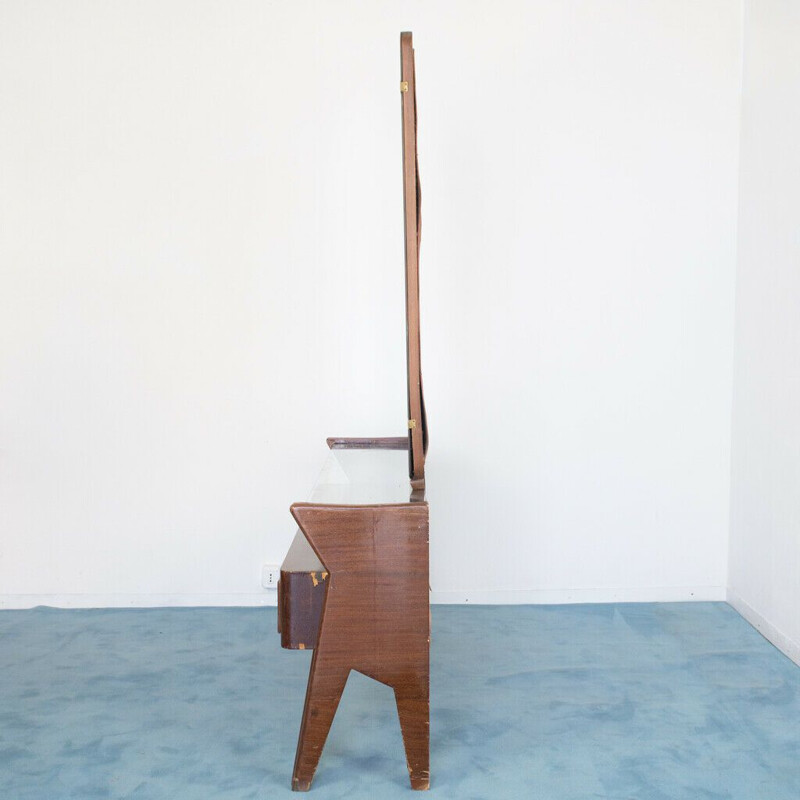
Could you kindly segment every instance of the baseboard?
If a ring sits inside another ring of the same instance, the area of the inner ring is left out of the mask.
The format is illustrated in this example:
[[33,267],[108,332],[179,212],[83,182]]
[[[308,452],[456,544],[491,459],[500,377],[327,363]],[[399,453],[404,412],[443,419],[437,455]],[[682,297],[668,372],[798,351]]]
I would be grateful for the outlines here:
[[225,593],[171,594],[10,594],[0,595],[0,609],[28,609],[41,606],[69,609],[122,608],[191,607],[244,607],[277,606],[277,592],[272,590],[264,593]]
[[800,642],[796,641],[781,631],[754,609],[734,591],[729,589],[727,595],[727,602],[766,639],[785,654],[785,655],[800,666]]
[[635,587],[556,589],[490,590],[470,592],[449,592],[431,591],[431,602],[437,604],[461,604],[466,603],[479,605],[510,604],[538,604],[542,605],[592,603],[665,602],[707,601],[723,601],[727,599],[725,587],[721,586],[674,586],[670,587]]
[[[435,604],[464,604],[487,605],[514,604],[553,604],[651,602],[720,601],[728,599],[724,587],[669,587],[520,590],[487,590],[468,592],[432,591],[431,602]],[[0,609],[26,609],[42,606],[70,609],[93,608],[211,607],[261,607],[276,606],[277,592],[269,590],[262,593],[128,594],[0,594]]]

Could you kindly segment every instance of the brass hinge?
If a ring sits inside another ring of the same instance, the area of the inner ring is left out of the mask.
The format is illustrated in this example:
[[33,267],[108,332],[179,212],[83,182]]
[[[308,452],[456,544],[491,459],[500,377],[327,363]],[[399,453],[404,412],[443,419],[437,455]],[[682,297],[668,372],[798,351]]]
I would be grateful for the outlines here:
[[412,419],[408,421],[408,428],[411,429],[415,429],[416,427],[416,419]]
[[408,90],[408,81],[401,81],[400,84],[400,91],[405,94]]

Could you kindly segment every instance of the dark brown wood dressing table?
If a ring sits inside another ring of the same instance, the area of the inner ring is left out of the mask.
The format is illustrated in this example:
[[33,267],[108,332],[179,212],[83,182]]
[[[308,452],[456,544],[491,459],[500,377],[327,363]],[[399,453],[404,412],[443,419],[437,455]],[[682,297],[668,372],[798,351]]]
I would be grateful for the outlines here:
[[327,464],[309,501],[290,506],[299,529],[282,567],[278,590],[278,627],[284,649],[314,649],[291,786],[301,792],[309,789],[350,670],[356,670],[394,689],[412,789],[429,789],[429,647],[430,643],[428,505],[425,499],[425,456],[428,438],[421,377],[419,291],[420,195],[417,159],[415,79],[412,34],[401,33],[401,78],[406,297],[408,436],[387,438],[330,438],[328,444],[336,459]]

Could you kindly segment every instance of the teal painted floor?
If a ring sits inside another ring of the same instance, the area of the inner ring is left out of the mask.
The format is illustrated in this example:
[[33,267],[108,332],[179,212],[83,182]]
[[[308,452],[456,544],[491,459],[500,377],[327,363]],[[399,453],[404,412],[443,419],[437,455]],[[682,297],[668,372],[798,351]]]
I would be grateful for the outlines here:
[[[433,609],[432,670],[432,798],[533,798],[545,800],[794,800],[800,799],[800,670],[723,603],[562,606],[438,606]],[[0,611],[0,799],[45,800],[109,798],[227,800],[288,797],[291,773],[310,653],[281,651],[275,631],[275,609],[64,610]],[[310,796],[318,798],[411,798],[391,690],[353,673],[336,718]]]

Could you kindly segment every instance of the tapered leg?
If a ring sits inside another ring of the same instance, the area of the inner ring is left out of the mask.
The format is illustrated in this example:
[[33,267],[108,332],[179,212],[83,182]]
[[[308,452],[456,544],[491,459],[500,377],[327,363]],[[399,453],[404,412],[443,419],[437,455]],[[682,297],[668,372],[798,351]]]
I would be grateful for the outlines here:
[[430,782],[429,759],[429,697],[407,696],[396,688],[395,692],[399,718],[406,754],[408,770],[412,789],[419,790],[425,790],[429,788]]
[[310,787],[329,731],[349,674],[349,670],[329,664],[325,658],[317,658],[321,651],[317,650],[312,662],[299,738],[291,789],[295,791],[308,791]]

